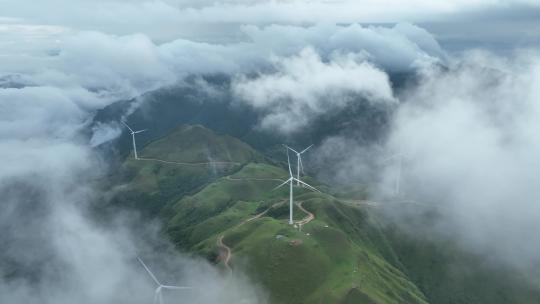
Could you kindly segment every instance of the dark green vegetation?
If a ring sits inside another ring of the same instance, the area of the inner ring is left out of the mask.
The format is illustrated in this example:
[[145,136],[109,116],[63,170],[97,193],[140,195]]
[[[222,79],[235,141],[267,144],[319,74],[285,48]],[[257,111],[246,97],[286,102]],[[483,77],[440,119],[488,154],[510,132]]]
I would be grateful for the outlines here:
[[[200,126],[183,125],[165,137],[139,148],[142,160],[136,161],[130,158],[123,163],[115,180],[117,191],[112,203],[118,206],[134,207],[151,216],[158,216],[166,223],[165,232],[179,249],[203,256],[211,262],[222,265],[219,257],[218,238],[223,235],[223,243],[233,251],[230,266],[236,271],[243,271],[270,293],[272,303],[528,303],[537,303],[529,299],[540,299],[539,293],[521,286],[519,280],[510,281],[498,278],[501,271],[486,267],[475,257],[458,252],[453,244],[433,242],[432,238],[413,238],[381,224],[379,215],[359,200],[341,200],[328,194],[310,192],[295,186],[295,200],[302,203],[304,208],[315,215],[315,219],[304,225],[302,231],[287,224],[288,212],[288,186],[272,192],[274,187],[287,177],[287,172],[246,144],[230,136],[217,134]],[[295,206],[295,221],[309,216]],[[306,176],[308,182],[328,193],[327,188]],[[225,164],[196,164],[210,161],[233,162]]]
[[488,257],[473,254],[460,248],[452,236],[434,232],[433,221],[439,216],[433,212],[420,211],[417,206],[403,207],[401,218],[415,219],[414,223],[406,226],[408,233],[390,226],[385,229],[385,233],[389,241],[393,244],[393,248],[410,277],[432,302],[444,304],[457,303],[539,303],[540,295],[538,285],[532,287],[531,283],[535,280],[527,279],[510,267],[496,263]]

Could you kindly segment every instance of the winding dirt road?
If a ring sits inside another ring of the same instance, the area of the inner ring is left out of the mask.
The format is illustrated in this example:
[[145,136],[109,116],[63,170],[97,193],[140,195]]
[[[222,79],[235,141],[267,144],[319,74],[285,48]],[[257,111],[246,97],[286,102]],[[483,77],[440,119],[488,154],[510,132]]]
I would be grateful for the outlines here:
[[296,222],[298,225],[302,226],[310,222],[315,219],[315,218],[314,214],[305,209],[302,205],[303,202],[297,202],[296,204],[298,208],[308,215],[303,219]]
[[[226,268],[230,271],[233,271],[229,263],[232,256],[232,252],[231,248],[224,243],[223,240],[225,233],[224,233],[218,237],[216,244],[221,251],[219,259],[222,260]],[[241,222],[235,226],[230,229],[235,229],[247,223],[257,219],[264,215],[270,210],[284,203],[285,200],[274,204],[267,209],[260,213]],[[224,256],[221,255],[224,254]]]
[[219,248],[221,252],[220,253],[219,259],[223,261],[225,267],[230,271],[232,271],[231,266],[230,268],[229,263],[231,256],[231,251],[230,247],[229,247],[223,243],[224,234],[223,234],[218,237],[217,241],[217,245]]

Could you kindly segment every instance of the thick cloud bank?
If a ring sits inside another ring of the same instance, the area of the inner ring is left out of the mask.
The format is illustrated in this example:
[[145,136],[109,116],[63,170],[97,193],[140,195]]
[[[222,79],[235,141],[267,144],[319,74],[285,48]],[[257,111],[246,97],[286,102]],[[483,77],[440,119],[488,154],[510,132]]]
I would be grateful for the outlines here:
[[[347,95],[355,94],[387,101],[392,99],[388,79],[380,69],[400,72],[413,70],[426,62],[442,62],[446,56],[432,36],[422,28],[404,23],[392,27],[374,26],[319,24],[311,26],[270,25],[265,27],[243,26],[244,41],[230,44],[210,44],[183,39],[157,44],[144,35],[115,36],[98,32],[76,31],[60,27],[8,24],[2,38],[15,40],[4,48],[0,62],[4,67],[4,81],[13,80],[20,84],[35,87],[3,92],[8,102],[14,103],[20,94],[34,94],[36,99],[30,103],[44,103],[48,96],[56,96],[52,102],[59,103],[58,112],[69,111],[68,119],[81,122],[81,115],[101,108],[117,100],[133,98],[152,90],[177,83],[187,76],[223,73],[237,79],[234,88],[236,95],[256,108],[268,110],[281,100],[288,99],[288,106],[276,111],[267,111],[269,117],[263,117],[262,126],[272,128],[279,124],[274,120],[295,118],[299,124],[289,124],[279,131],[287,132],[306,124],[315,114],[341,107],[348,102]],[[98,135],[93,144],[101,143],[119,133],[118,126],[103,126],[104,130],[95,130]],[[268,96],[269,85],[282,86]],[[280,117],[282,111],[291,111],[295,116]],[[308,111],[307,117],[300,117],[299,112],[302,108]],[[46,120],[59,113],[43,113]],[[260,77],[245,77],[254,73]]]
[[448,71],[433,67],[424,70],[420,85],[403,98],[405,102],[399,110],[390,140],[390,149],[403,152],[402,195],[425,202],[434,202],[442,205],[444,212],[438,228],[459,237],[468,247],[487,256],[527,269],[539,262],[539,224],[540,176],[537,169],[540,165],[540,58],[537,52],[518,52],[511,60],[480,52],[473,52],[455,60]]
[[[186,299],[193,303],[238,303],[243,300],[249,303],[264,302],[264,297],[260,297],[256,288],[252,287],[242,278],[225,278],[205,262],[167,255],[163,251],[167,244],[161,245],[159,251],[152,250],[154,243],[160,244],[157,229],[152,223],[134,225],[133,215],[120,215],[105,226],[93,221],[86,207],[97,198],[92,179],[100,176],[102,164],[88,145],[78,139],[72,132],[80,122],[73,117],[73,123],[61,115],[72,115],[69,111],[59,113],[56,119],[64,121],[60,126],[53,125],[43,113],[54,113],[59,106],[50,100],[39,107],[31,103],[26,107],[20,107],[16,117],[11,119],[12,124],[17,122],[20,130],[13,128],[10,133],[2,133],[0,157],[5,161],[0,176],[0,192],[3,197],[0,216],[1,242],[3,246],[0,255],[0,303],[148,303],[153,295],[154,284],[134,258],[139,254],[149,259],[164,281],[170,284],[184,284],[197,288],[180,294],[170,294],[165,296]],[[139,235],[142,231],[152,242],[144,241]],[[168,267],[162,268],[156,267],[166,263]]]

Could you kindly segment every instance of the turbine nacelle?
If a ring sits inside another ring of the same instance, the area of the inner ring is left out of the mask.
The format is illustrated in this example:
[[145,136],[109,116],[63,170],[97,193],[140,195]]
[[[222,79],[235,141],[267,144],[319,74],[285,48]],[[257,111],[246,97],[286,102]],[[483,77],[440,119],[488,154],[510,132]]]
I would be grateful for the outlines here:
[[176,290],[181,290],[192,289],[192,287],[182,286],[163,285],[160,282],[141,259],[137,257],[138,260],[150,276],[155,283],[156,283],[157,287],[155,290],[154,300],[153,304],[160,303],[158,304],[162,304],[164,303],[163,299],[162,292],[163,289]]
[[309,189],[315,192],[322,193],[321,191],[310,185],[294,177],[291,177],[284,182],[273,189],[274,190],[276,190],[281,187],[285,185],[290,182],[298,182]]
[[135,131],[128,126],[126,122],[122,121],[121,121],[129,130],[132,137],[132,142],[134,154],[134,158],[138,160],[139,159],[138,156],[137,151],[135,138],[135,134],[141,133],[145,131],[147,131],[147,129],[146,129]]
[[[289,175],[289,179],[288,179],[281,184],[277,186],[274,190],[279,188],[288,183],[289,183],[290,188],[289,189],[289,198],[290,202],[289,207],[290,211],[289,218],[289,224],[293,225],[294,224],[293,219],[293,185],[295,181],[296,181],[298,185],[302,184],[303,185],[312,191],[321,192],[312,186],[300,180],[299,177],[297,178],[293,175],[290,164],[290,160],[288,150],[287,151],[287,156]],[[304,150],[304,152],[308,149],[310,148],[308,146],[308,148]]]
[[312,144],[300,152],[298,152],[292,148],[284,144],[283,146],[284,146],[288,149],[294,152],[298,156],[304,153],[308,150],[314,145]]
[[[296,154],[297,158],[297,178],[299,181],[300,177],[300,170],[303,174],[304,172],[303,165],[301,157],[301,155],[311,148],[313,145],[313,144],[309,146],[303,150],[299,152],[288,146],[284,144],[282,145],[287,148],[287,157],[288,155],[288,150],[290,150],[294,152]],[[297,183],[297,185],[300,185],[300,183]],[[291,175],[292,177],[292,172]]]

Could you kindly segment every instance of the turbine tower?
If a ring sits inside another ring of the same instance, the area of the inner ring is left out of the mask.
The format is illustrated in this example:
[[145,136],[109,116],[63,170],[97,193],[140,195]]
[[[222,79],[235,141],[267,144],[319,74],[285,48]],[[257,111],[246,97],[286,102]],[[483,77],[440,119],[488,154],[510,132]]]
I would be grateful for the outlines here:
[[149,269],[143,261],[138,256],[137,258],[138,260],[156,284],[157,286],[154,296],[153,304],[164,304],[163,298],[162,295],[162,290],[164,289],[175,290],[179,290],[192,289],[191,287],[164,285],[159,282],[155,276]]
[[294,177],[291,169],[289,156],[288,149],[287,151],[287,155],[288,165],[289,175],[290,175],[289,179],[284,182],[275,188],[274,189],[274,190],[279,188],[288,183],[289,183],[289,191],[290,191],[289,195],[290,203],[289,205],[290,209],[289,220],[289,224],[293,225],[294,224],[293,219],[293,208],[294,204],[293,199],[293,187],[294,181],[297,181],[299,185],[300,184],[301,184],[305,186],[309,189],[313,191],[320,192],[320,191],[308,184]]
[[400,185],[402,166],[402,162],[403,154],[400,152],[389,157],[382,161],[385,163],[393,159],[397,158],[397,171],[394,182],[394,196],[398,196],[400,192]]
[[137,161],[139,159],[138,156],[136,146],[135,138],[135,134],[137,134],[146,131],[147,129],[142,130],[134,131],[123,121],[122,122],[129,130],[132,136],[132,141],[134,153],[134,157]]
[[300,171],[304,172],[303,168],[303,164],[301,160],[301,154],[305,153],[305,152],[313,146],[313,144],[312,144],[300,152],[298,152],[290,147],[286,145],[284,145],[286,148],[296,153],[297,159],[297,186],[301,185],[300,184]]

